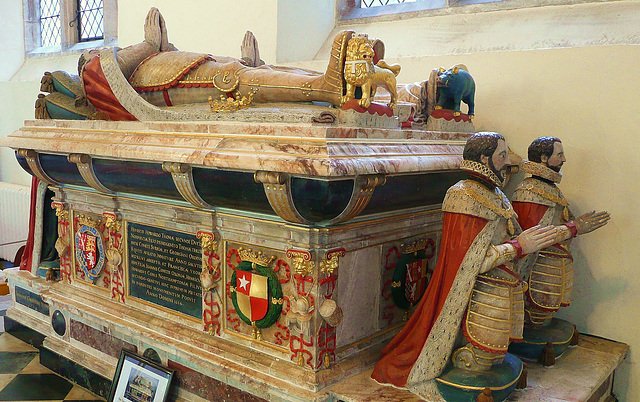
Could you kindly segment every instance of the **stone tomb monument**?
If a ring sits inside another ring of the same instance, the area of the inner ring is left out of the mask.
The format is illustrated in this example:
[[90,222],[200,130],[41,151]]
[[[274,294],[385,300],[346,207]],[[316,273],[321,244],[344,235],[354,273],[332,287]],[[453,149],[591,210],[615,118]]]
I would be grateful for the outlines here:
[[[147,17],[144,42],[118,51],[113,49],[82,55],[80,78],[60,72],[46,74],[36,108],[37,118],[0,142],[15,150],[20,165],[56,193],[50,206],[56,211],[59,274],[38,278],[38,268],[9,276],[15,304],[6,317],[45,335],[43,353],[62,374],[79,374],[91,389],[106,397],[121,349],[132,350],[176,371],[174,395],[180,400],[356,400],[371,392],[395,401],[415,397],[407,392],[375,384],[367,371],[380,357],[381,350],[404,324],[427,287],[435,265],[442,226],[441,204],[447,189],[465,175],[459,168],[471,123],[450,122],[448,132],[411,129],[411,118],[425,107],[403,103],[395,79],[400,67],[384,64],[384,44],[347,30],[336,35],[326,73],[262,65],[253,35],[246,36],[242,60],[180,52],[168,42],[163,17],[153,8]],[[377,85],[391,92],[387,106],[375,101]]]
[[[319,124],[65,121],[39,120],[26,122],[24,127],[2,142],[16,149],[19,161],[26,170],[49,184],[56,194],[52,206],[58,214],[58,250],[60,254],[60,281],[56,283],[34,278],[26,271],[12,278],[12,288],[42,300],[46,310],[18,302],[8,316],[46,335],[46,348],[110,379],[121,348],[159,356],[162,363],[179,371],[184,379],[181,395],[212,395],[194,385],[223,383],[264,398],[310,400],[322,395],[322,389],[371,366],[421,295],[433,269],[441,224],[439,205],[447,188],[462,176],[457,168],[467,134],[349,127]],[[50,315],[63,323],[53,330]]]

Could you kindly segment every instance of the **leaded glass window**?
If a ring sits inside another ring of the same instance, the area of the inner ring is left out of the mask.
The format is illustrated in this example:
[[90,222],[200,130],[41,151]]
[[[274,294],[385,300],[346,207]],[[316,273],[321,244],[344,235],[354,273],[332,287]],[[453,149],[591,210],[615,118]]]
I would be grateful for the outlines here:
[[96,40],[103,38],[103,0],[78,0],[77,10],[78,10],[77,18],[78,36],[80,42]]
[[41,46],[50,46],[59,45],[61,40],[61,30],[60,7],[59,0],[40,0],[40,30]]

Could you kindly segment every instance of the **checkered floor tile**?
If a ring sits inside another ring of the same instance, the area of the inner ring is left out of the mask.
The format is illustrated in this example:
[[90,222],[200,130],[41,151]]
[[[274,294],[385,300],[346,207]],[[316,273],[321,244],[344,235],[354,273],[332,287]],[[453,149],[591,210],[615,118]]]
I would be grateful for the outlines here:
[[103,401],[103,399],[57,375],[45,367],[39,364],[39,354],[37,349],[7,333],[0,333],[0,401]]

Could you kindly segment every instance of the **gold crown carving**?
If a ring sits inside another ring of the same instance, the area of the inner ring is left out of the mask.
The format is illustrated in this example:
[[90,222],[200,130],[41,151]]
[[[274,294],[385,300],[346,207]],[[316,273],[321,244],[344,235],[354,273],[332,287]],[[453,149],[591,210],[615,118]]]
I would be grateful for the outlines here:
[[254,252],[250,249],[245,249],[242,247],[238,247],[238,254],[242,261],[247,261],[252,262],[265,267],[270,267],[276,258],[277,257],[273,255],[269,256],[260,251]]
[[93,218],[89,216],[84,215],[80,215],[77,219],[78,219],[78,223],[83,226],[89,226],[95,228],[97,228],[101,222],[101,219],[96,220]]
[[226,97],[223,95],[220,96],[220,100],[213,100],[209,96],[209,103],[211,111],[233,111],[249,107],[253,99],[254,94],[251,91],[248,96],[242,96],[238,91],[234,94],[236,98]]
[[427,238],[423,238],[406,245],[408,244],[401,244],[402,253],[405,254],[409,254],[425,249],[428,243],[429,239]]

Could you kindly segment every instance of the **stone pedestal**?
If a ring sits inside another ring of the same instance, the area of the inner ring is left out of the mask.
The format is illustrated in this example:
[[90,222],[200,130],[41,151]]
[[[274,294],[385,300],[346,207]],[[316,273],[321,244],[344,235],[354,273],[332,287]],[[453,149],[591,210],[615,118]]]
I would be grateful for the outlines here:
[[[527,387],[522,390],[515,390],[506,401],[566,401],[595,402],[616,400],[611,394],[615,369],[622,363],[630,346],[625,344],[581,334],[578,346],[569,348],[556,362],[554,366],[548,368],[532,363],[524,363],[527,374]],[[368,370],[360,374],[338,384],[329,389],[336,399],[347,402],[379,400],[408,401],[420,401],[421,399],[405,390],[378,384],[370,378],[372,370]]]

